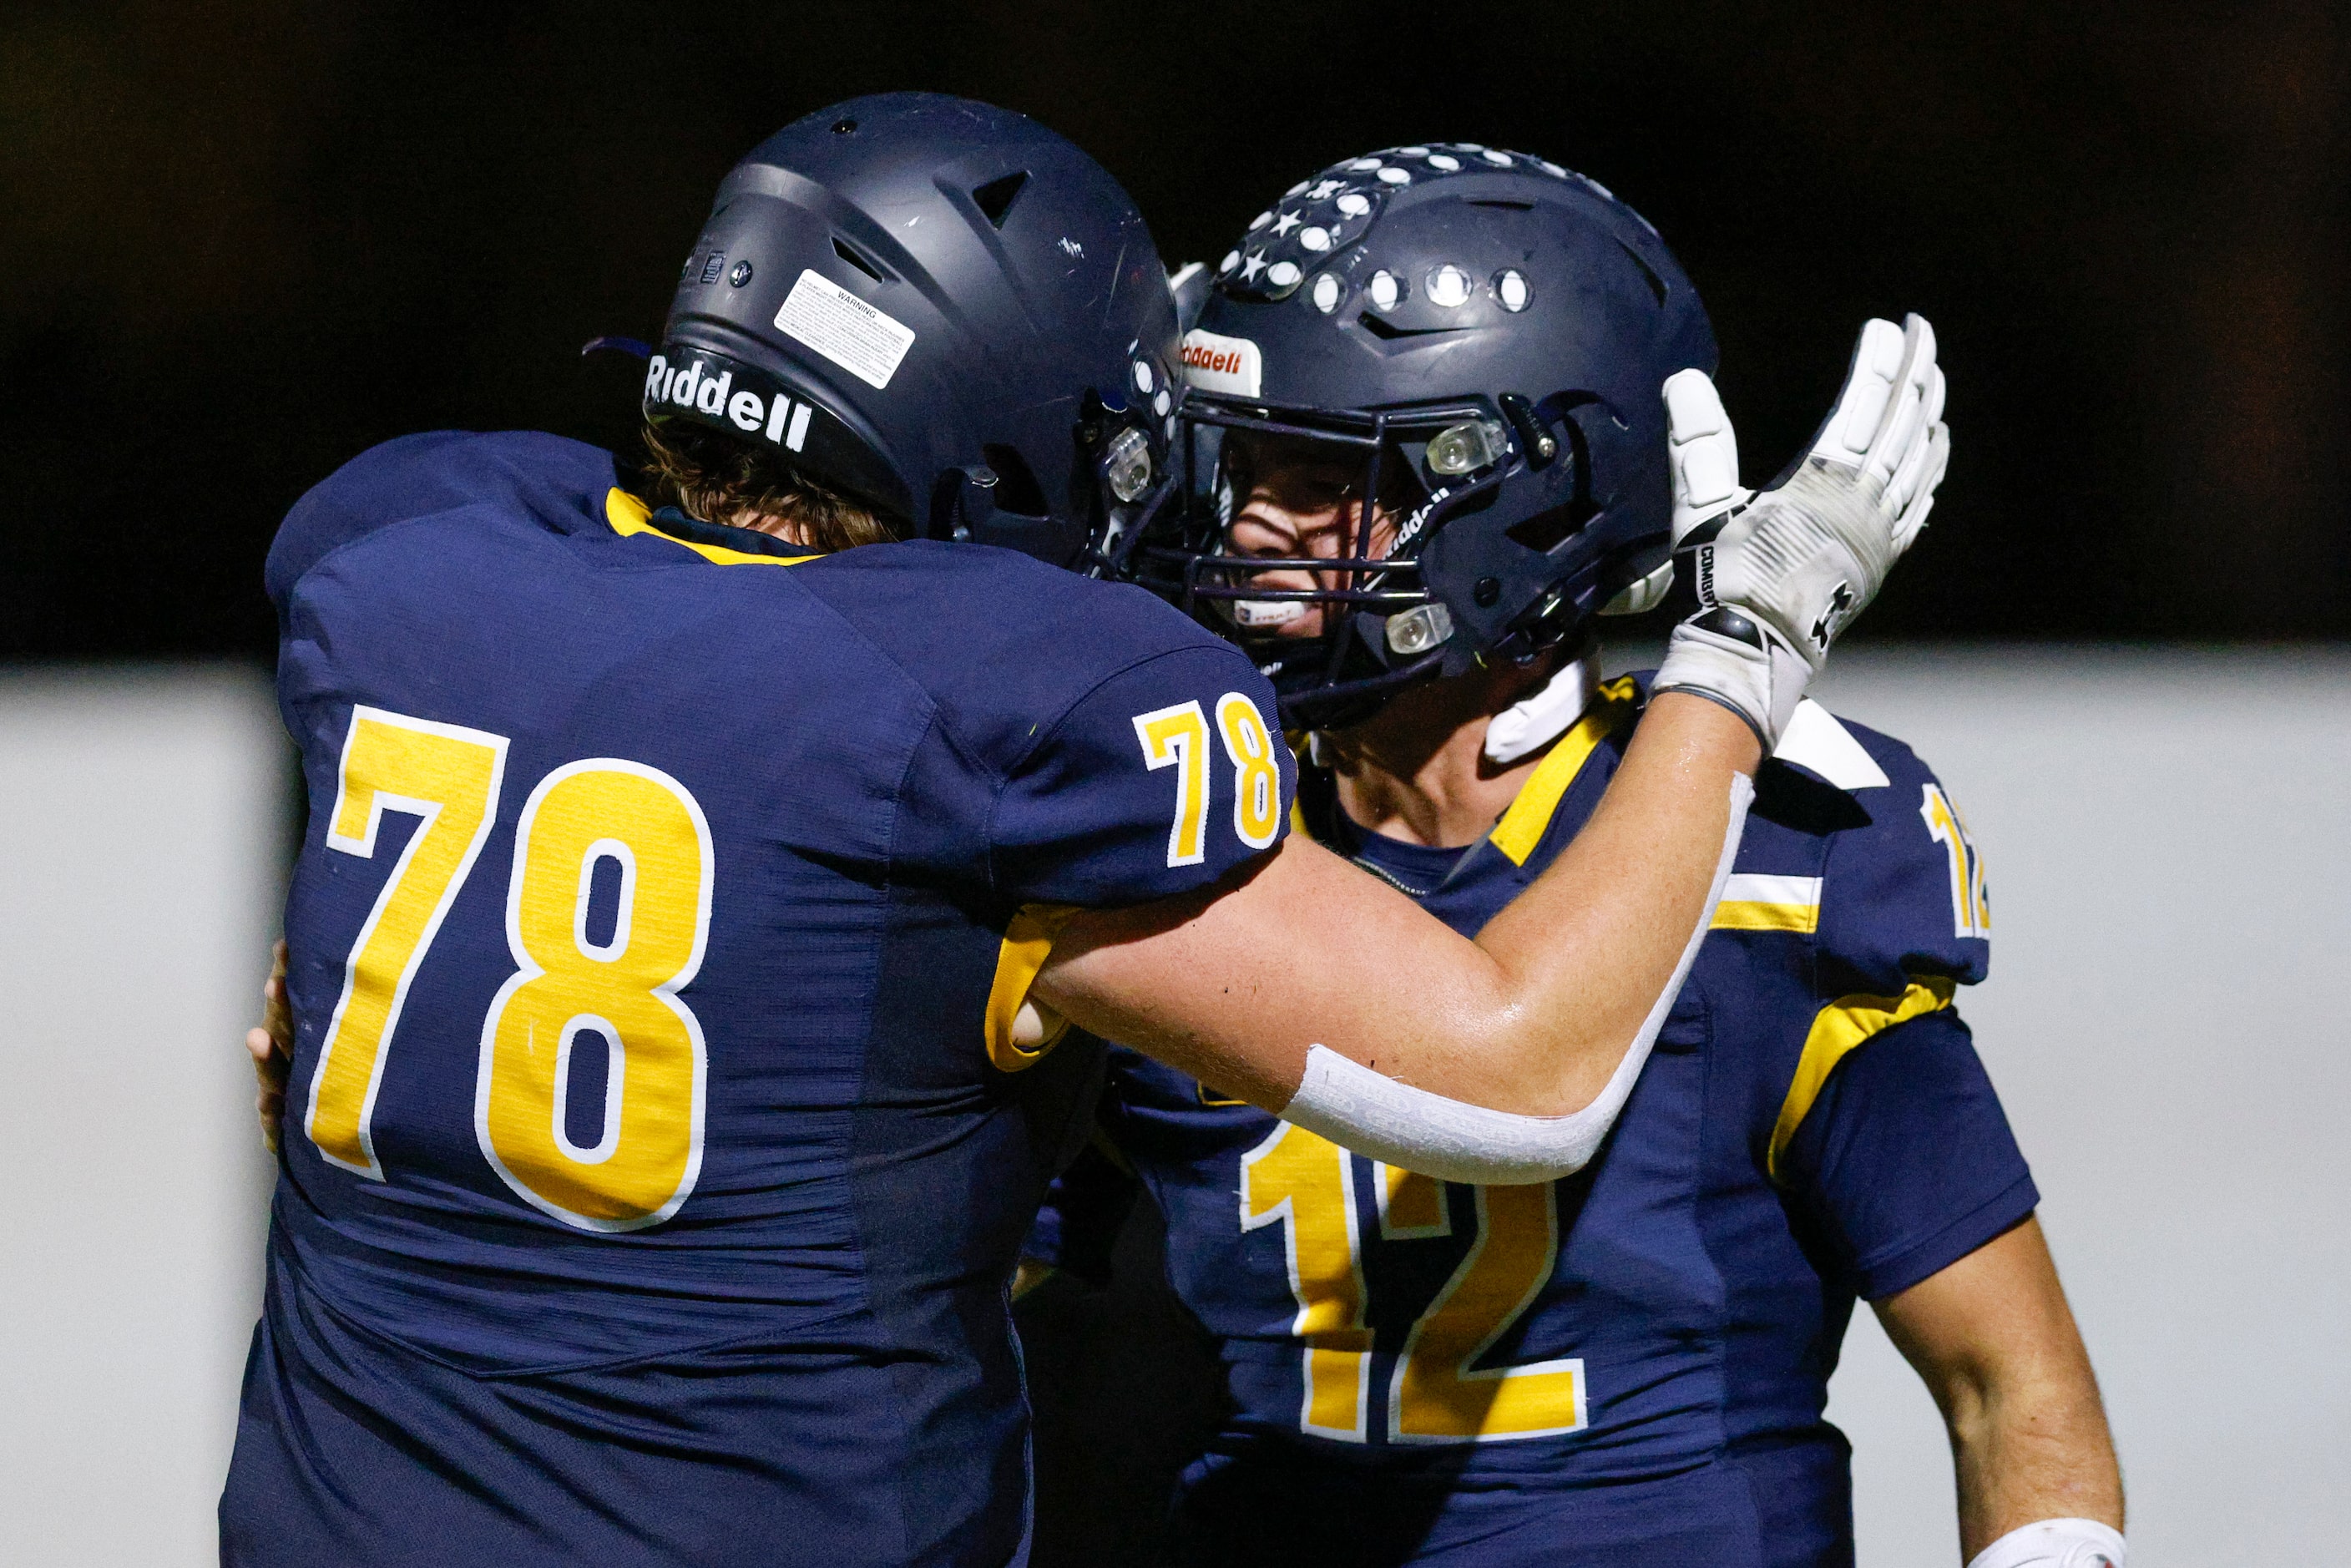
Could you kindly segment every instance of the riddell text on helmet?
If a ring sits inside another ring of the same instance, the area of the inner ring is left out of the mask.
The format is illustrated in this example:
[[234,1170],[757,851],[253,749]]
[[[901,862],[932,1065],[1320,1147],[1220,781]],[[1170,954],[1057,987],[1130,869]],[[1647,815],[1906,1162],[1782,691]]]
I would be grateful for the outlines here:
[[768,398],[748,390],[730,390],[734,373],[730,369],[714,376],[705,373],[705,361],[699,357],[684,369],[671,366],[663,355],[655,354],[649,363],[643,396],[647,408],[664,403],[694,410],[715,419],[722,414],[743,432],[763,434],[766,439],[796,453],[803,449],[813,406],[778,392]]
[[1182,340],[1181,356],[1190,385],[1204,392],[1246,397],[1259,396],[1262,376],[1262,358],[1256,341],[1196,329]]

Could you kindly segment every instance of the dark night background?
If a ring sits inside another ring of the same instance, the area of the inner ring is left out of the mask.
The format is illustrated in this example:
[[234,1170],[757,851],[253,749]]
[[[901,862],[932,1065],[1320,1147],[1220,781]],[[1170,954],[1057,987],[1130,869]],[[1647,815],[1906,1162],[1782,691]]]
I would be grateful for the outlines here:
[[714,185],[732,160],[787,120],[852,93],[906,86],[956,91],[1027,110],[1095,152],[1138,197],[1170,261],[1216,257],[1270,194],[1337,157],[1419,139],[1466,139],[1541,152],[1607,183],[1660,226],[1711,304],[1750,475],[1774,470],[1828,402],[1862,317],[1917,308],[1937,323],[1950,379],[1956,459],[1928,543],[1865,626],[1878,637],[2297,638],[2351,634],[2345,466],[2346,26],[2339,10],[2288,0],[2222,8],[2012,0],[1896,10],[1847,3],[1356,6],[829,4],[663,9],[641,4],[14,3],[0,24],[0,454],[14,496],[0,538],[0,659],[266,654],[271,632],[258,568],[277,517],[306,486],[371,442],[419,428],[530,426],[624,441],[637,379],[627,361],[581,363],[577,346],[600,332],[653,335]]

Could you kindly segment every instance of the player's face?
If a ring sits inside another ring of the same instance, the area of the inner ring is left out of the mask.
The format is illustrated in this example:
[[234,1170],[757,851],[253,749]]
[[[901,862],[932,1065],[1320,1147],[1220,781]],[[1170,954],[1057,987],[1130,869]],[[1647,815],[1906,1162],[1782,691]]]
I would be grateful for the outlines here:
[[[1369,541],[1359,541],[1365,464],[1361,453],[1325,443],[1236,434],[1228,437],[1228,463],[1236,505],[1228,546],[1237,555],[1263,559],[1331,559],[1357,556],[1383,559],[1395,540],[1395,515],[1384,507],[1374,507]],[[1331,608],[1320,603],[1245,600],[1233,607],[1236,622],[1249,634],[1301,639],[1322,636]],[[1253,575],[1249,586],[1270,590],[1341,590],[1351,573],[1300,569]]]

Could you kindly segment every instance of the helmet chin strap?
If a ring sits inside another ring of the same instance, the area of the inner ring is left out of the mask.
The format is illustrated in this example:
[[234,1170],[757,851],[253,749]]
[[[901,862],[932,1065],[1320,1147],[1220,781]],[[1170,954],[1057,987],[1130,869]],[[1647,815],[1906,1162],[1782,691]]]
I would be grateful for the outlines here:
[[[1582,718],[1596,696],[1599,681],[1597,651],[1560,665],[1541,686],[1489,720],[1481,751],[1488,761],[1498,767],[1509,767],[1551,742]],[[1308,732],[1309,763],[1317,768],[1330,768],[1336,758],[1326,735],[1319,729]]]
[[1486,760],[1498,767],[1508,767],[1551,742],[1574,724],[1589,707],[1596,695],[1598,684],[1597,654],[1593,652],[1560,666],[1544,684],[1489,720],[1482,748]]

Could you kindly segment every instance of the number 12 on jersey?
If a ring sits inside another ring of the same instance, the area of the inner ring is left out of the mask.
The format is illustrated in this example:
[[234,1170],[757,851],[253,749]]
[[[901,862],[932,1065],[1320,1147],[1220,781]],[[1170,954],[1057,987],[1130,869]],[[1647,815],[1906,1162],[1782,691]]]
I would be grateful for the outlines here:
[[1956,936],[1989,939],[1991,918],[1983,860],[1949,797],[1933,783],[1924,785],[1920,813],[1931,839],[1944,848],[1948,858]]
[[[1477,1228],[1466,1255],[1408,1333],[1388,1385],[1386,1437],[1390,1442],[1420,1444],[1504,1440],[1581,1430],[1587,1419],[1582,1360],[1558,1359],[1499,1368],[1479,1365],[1533,1303],[1552,1277],[1558,1255],[1558,1213],[1551,1184],[1473,1188]],[[1303,1343],[1301,1429],[1311,1435],[1361,1443],[1367,1440],[1374,1335],[1368,1322],[1364,1254],[1374,1233],[1380,1245],[1416,1243],[1452,1236],[1445,1183],[1381,1164],[1372,1166],[1377,1213],[1364,1218],[1355,1195],[1354,1156],[1317,1134],[1283,1122],[1241,1161],[1240,1224],[1244,1231],[1280,1226],[1291,1292],[1299,1306],[1290,1332]]]
[[[517,825],[505,922],[517,972],[496,995],[482,1026],[475,1108],[475,1134],[485,1157],[517,1196],[569,1226],[602,1232],[639,1229],[668,1218],[693,1191],[702,1155],[706,1051],[697,1019],[677,995],[699,969],[708,935],[714,862],[710,831],[698,801],[673,777],[624,758],[591,758],[556,768],[533,789]],[[508,743],[506,737],[360,706],[355,707],[325,843],[332,851],[372,860],[386,811],[420,818],[359,932],[311,1080],[304,1129],[323,1159],[369,1179],[385,1179],[372,1137],[373,1113],[388,1051],[414,975],[495,823]],[[572,1050],[584,1039],[601,1041],[609,1061],[601,1136],[584,1146],[569,1136]],[[590,941],[587,923],[596,871],[610,860],[621,873],[612,930],[603,942]]]

